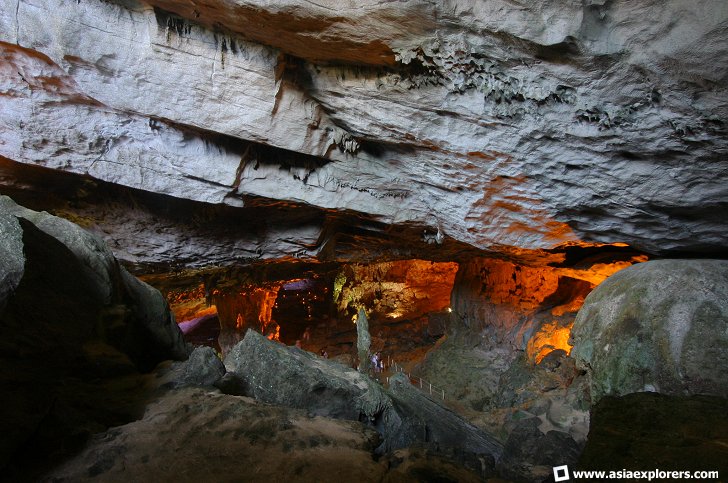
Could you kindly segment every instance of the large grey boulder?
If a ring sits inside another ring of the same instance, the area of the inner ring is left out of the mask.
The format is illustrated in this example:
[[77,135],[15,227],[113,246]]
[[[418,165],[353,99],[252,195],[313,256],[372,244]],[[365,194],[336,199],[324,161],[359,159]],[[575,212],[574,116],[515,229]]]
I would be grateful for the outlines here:
[[586,299],[573,326],[572,339],[574,345],[571,355],[591,376],[591,395],[594,403],[605,395],[622,395],[643,391],[652,391],[674,395],[710,394],[728,397],[728,260],[661,260],[638,264],[617,273],[598,286]]
[[160,367],[159,371],[160,381],[162,386],[170,388],[195,387],[211,387],[220,381],[226,373],[225,367],[213,348],[205,346],[198,346],[191,353],[187,361],[173,362],[169,368],[164,368]]
[[186,359],[188,354],[188,347],[178,326],[166,300],[158,290],[128,273],[123,267],[118,267],[125,304],[129,311],[129,330],[131,341],[124,346],[124,351],[128,353],[141,364],[145,364],[150,368],[158,361],[167,359],[182,360]]
[[48,456],[44,451],[58,453],[69,450],[85,438],[87,433],[117,422],[119,416],[109,409],[115,403],[97,402],[111,389],[102,383],[110,378],[150,370],[161,361],[169,358],[186,359],[187,348],[161,294],[125,273],[103,242],[74,224],[48,214],[29,210],[17,205],[8,197],[0,196],[0,282],[2,307],[0,312],[0,407],[5,408],[0,420],[0,471],[10,462],[13,454],[32,452]]
[[268,403],[278,404],[296,408],[305,408],[315,415],[354,420],[365,419],[375,419],[392,405],[381,387],[363,374],[337,363],[318,357],[312,353],[277,343],[252,330],[248,330],[243,340],[232,349],[224,361],[226,369],[239,375],[250,392],[246,395]]
[[551,475],[553,466],[572,465],[576,463],[581,453],[581,448],[571,437],[568,433],[554,430],[543,433],[539,428],[540,421],[537,417],[520,421],[511,433],[503,449],[504,455],[499,462],[498,467],[499,472],[505,477],[517,481],[547,481],[546,478]]
[[492,437],[469,423],[460,416],[436,403],[411,385],[404,374],[390,378],[390,389],[386,390],[373,380],[353,369],[294,347],[288,347],[269,340],[257,332],[249,330],[244,338],[225,358],[225,368],[239,377],[247,395],[264,402],[306,409],[313,415],[361,421],[374,426],[383,438],[377,451],[382,453],[420,443],[439,451],[448,449],[460,455],[473,455],[477,458],[485,458],[484,465],[491,465],[500,457],[502,446]]
[[[75,273],[43,274],[42,282],[53,292],[52,296],[44,295],[43,288],[32,286],[38,279],[26,280],[27,290],[36,291],[38,299],[44,302],[36,308],[38,323],[57,317],[57,313],[62,311],[55,303],[67,304],[76,301],[88,312],[89,319],[83,337],[99,337],[128,355],[141,370],[150,370],[161,361],[169,359],[186,360],[188,349],[166,301],[159,291],[129,274],[117,261],[111,251],[100,238],[69,221],[43,212],[37,212],[18,205],[9,197],[0,195],[0,223],[2,246],[0,254],[4,253],[0,270],[4,280],[0,286],[7,288],[4,299],[11,300],[10,291],[21,283],[23,257],[27,258],[33,250],[27,243],[35,243],[43,258],[65,259],[64,268]],[[77,318],[77,326],[82,326],[85,316]],[[55,296],[67,290],[65,300]],[[50,281],[54,276],[57,280],[55,289]],[[77,286],[69,285],[69,280],[77,280]],[[23,311],[22,303],[16,310]]]

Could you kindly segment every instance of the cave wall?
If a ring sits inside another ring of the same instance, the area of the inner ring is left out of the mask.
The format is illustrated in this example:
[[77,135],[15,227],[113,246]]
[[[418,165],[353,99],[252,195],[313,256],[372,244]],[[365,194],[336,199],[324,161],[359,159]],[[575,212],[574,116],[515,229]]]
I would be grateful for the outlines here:
[[122,397],[104,384],[110,378],[151,371],[160,361],[187,358],[188,349],[163,297],[158,291],[128,274],[101,240],[66,220],[20,207],[8,198],[0,195],[0,388],[0,402],[3,412],[0,422],[0,467],[6,476],[6,465],[35,458],[54,461],[82,443],[93,433],[131,417]]
[[550,267],[529,267],[502,260],[478,258],[461,265],[456,278],[452,294],[452,330],[475,335],[480,339],[483,346],[509,347],[513,350],[527,350],[530,360],[540,359],[544,346],[555,344],[553,349],[571,350],[567,344],[568,332],[585,297],[594,288],[592,283],[561,275],[558,269]]
[[450,296],[458,265],[454,262],[433,262],[425,260],[403,260],[382,263],[345,265],[336,277],[333,296],[339,315],[344,317],[354,315],[360,306],[364,307],[369,317],[389,320],[415,319],[427,313],[443,311],[450,306]]
[[221,329],[218,341],[224,354],[233,348],[244,336],[247,330],[251,329],[264,334],[268,326],[272,321],[272,310],[280,288],[280,284],[268,284],[264,286],[244,286],[235,291],[225,291],[213,290],[212,299],[216,307]]

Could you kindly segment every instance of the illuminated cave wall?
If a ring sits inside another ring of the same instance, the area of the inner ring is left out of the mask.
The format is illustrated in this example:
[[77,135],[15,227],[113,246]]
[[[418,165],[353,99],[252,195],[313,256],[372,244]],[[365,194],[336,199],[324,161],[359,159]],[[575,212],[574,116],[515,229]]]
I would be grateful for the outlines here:
[[212,298],[217,308],[221,330],[219,338],[219,344],[224,355],[244,337],[246,331],[250,328],[259,332],[265,333],[271,321],[272,312],[281,283],[273,283],[260,286],[244,286],[235,290],[225,291],[218,291],[213,294]]
[[211,298],[206,297],[206,293],[204,283],[190,290],[172,290],[166,294],[166,298],[175,317],[176,322],[179,323],[207,315],[212,315],[217,313],[217,309],[215,305],[211,303]]
[[516,350],[525,350],[530,361],[538,362],[554,349],[562,349],[569,354],[571,347],[567,342],[574,319],[586,296],[595,287],[593,283],[563,275],[559,270],[551,267],[530,267],[495,259],[476,258],[460,266],[453,289],[452,302],[454,329],[467,332],[480,338],[481,343],[490,346],[509,346]]
[[364,306],[370,318],[397,320],[417,318],[427,313],[442,311],[450,306],[450,295],[458,268],[458,264],[453,262],[434,262],[423,260],[402,260],[364,265],[356,264],[344,266],[336,277],[333,296],[339,316],[353,316],[359,306]]

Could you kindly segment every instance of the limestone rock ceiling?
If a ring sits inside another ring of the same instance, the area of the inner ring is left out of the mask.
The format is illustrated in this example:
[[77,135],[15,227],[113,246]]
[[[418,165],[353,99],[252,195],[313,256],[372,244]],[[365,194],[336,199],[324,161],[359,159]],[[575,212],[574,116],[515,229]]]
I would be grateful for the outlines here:
[[[0,142],[0,156],[8,163],[26,163],[90,176],[98,180],[181,199],[239,207],[253,200],[276,200],[319,209],[312,217],[356,214],[384,234],[389,230],[417,233],[406,238],[427,251],[444,242],[501,253],[553,249],[565,244],[626,243],[651,253],[720,252],[727,246],[728,170],[726,124],[727,105],[728,7],[720,2],[543,2],[525,7],[509,2],[330,2],[120,1],[0,0]],[[234,234],[216,250],[239,258],[256,252],[316,257],[322,230],[296,227],[293,233],[271,238],[285,242],[253,247]],[[154,246],[132,247],[128,258],[178,258],[184,266],[192,264],[199,253],[185,253],[185,247],[201,246],[172,234],[168,240],[147,239]],[[136,224],[143,233],[153,221],[146,219]],[[352,243],[357,250],[366,244],[354,236]]]

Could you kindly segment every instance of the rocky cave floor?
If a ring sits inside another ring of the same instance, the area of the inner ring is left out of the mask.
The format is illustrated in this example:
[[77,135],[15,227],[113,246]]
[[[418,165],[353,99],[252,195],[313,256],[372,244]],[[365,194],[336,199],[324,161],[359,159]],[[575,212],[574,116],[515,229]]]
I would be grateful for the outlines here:
[[[240,394],[247,392],[242,381],[228,373],[211,350],[200,347],[187,362],[164,362],[148,374],[140,374],[125,356],[101,344],[88,349],[96,377],[63,382],[58,399],[35,434],[10,466],[9,481],[284,481],[463,482],[550,481],[551,466],[563,460],[574,467],[593,469],[637,468],[724,469],[728,460],[728,400],[708,396],[672,397],[648,392],[604,399],[591,410],[591,424],[585,445],[561,438],[544,438],[543,426],[551,420],[573,416],[563,400],[568,388],[582,383],[569,357],[551,358],[536,366],[519,360],[507,370],[496,401],[477,410],[465,394],[448,395],[443,405],[496,438],[505,446],[499,463],[422,440],[381,454],[382,435],[371,424],[319,415],[323,408],[294,409],[283,404],[268,404]],[[400,350],[402,365],[416,373],[423,372],[423,356],[432,346],[423,344],[408,351]],[[349,333],[332,331],[330,339],[315,331],[303,348],[315,351],[350,337]],[[459,366],[460,378],[468,377],[468,371],[447,348],[452,345],[445,336],[436,345]],[[352,358],[343,354],[327,361],[310,353],[308,357],[328,365],[349,364]],[[35,446],[35,441],[55,441],[54,446]],[[93,423],[73,424],[87,418],[91,408]],[[304,353],[296,347],[285,347],[285,352]],[[275,370],[266,360],[260,370]],[[282,398],[290,397],[285,386],[280,388]],[[402,332],[408,348],[413,340]],[[392,370],[383,373],[384,385]],[[41,434],[48,428],[58,435]]]
[[[197,271],[181,290],[167,274],[148,279],[158,290],[129,274],[100,239],[64,219],[22,207],[0,196],[1,255],[10,289],[0,293],[0,390],[2,476],[10,481],[494,481],[549,481],[554,466],[568,464],[572,469],[713,470],[728,475],[728,404],[725,391],[726,262],[718,260],[659,260],[628,265],[645,260],[632,252],[589,251],[571,266],[528,266],[500,259],[474,258],[457,263],[412,259],[387,262],[323,265],[270,264],[202,280],[206,273]],[[388,370],[377,381],[354,370],[362,307],[368,307],[370,348],[405,371]],[[670,351],[677,333],[682,342],[678,376],[671,374]],[[418,387],[419,377],[436,384],[433,396]],[[194,320],[213,323],[194,339]],[[281,343],[265,337],[276,324]],[[608,312],[615,299],[626,307]],[[320,289],[300,289],[319,280]],[[360,308],[356,325],[352,318],[353,308]],[[193,349],[189,340],[207,343]],[[600,320],[617,313],[617,320]]]

